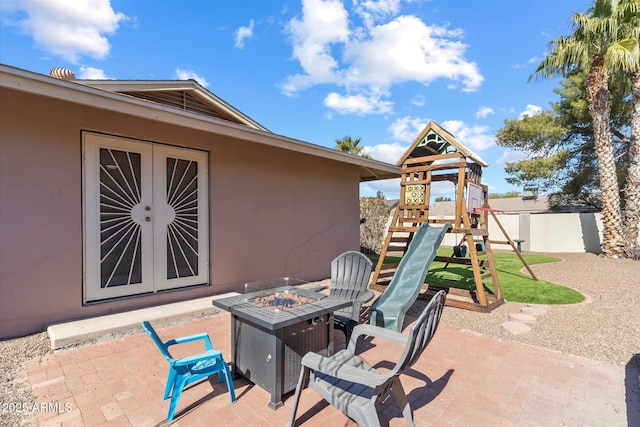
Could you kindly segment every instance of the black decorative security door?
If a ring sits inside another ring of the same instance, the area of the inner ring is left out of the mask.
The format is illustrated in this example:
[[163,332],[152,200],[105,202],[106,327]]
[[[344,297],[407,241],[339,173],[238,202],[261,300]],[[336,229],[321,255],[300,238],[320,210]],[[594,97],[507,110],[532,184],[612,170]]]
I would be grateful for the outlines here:
[[86,133],[84,137],[85,160],[84,179],[85,265],[85,301],[95,301],[199,284],[208,282],[208,244],[206,180],[207,172],[206,153],[94,134]]

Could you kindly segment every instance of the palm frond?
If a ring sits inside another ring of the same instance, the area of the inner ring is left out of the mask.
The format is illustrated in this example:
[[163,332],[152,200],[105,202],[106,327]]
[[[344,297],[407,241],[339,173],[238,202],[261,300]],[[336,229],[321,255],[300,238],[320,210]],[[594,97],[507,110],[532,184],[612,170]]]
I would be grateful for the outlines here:
[[551,41],[549,52],[532,73],[528,80],[545,79],[561,76],[565,77],[571,72],[578,70],[588,70],[593,59],[604,54],[606,67],[611,71],[632,71],[640,66],[638,40],[640,36],[640,0],[595,0],[591,8],[585,13],[576,13],[572,15],[573,31],[572,35],[559,37]]
[[605,63],[607,67],[612,70],[618,69],[622,71],[633,71],[640,67],[640,50],[638,40],[630,39],[624,39],[610,46],[605,57]]

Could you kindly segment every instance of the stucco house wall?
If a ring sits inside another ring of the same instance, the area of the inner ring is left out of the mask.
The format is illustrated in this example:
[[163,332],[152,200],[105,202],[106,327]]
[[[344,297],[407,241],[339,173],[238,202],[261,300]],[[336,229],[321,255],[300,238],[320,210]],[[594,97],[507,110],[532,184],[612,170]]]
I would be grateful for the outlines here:
[[[232,291],[242,291],[244,282],[283,276],[312,280],[329,277],[331,260],[342,252],[359,248],[359,166],[232,137],[130,115],[1,87],[0,99],[0,338],[17,336],[45,329],[49,324]],[[208,151],[208,177],[210,284],[185,289],[90,304],[83,304],[83,263],[82,138],[84,130],[157,143]]]

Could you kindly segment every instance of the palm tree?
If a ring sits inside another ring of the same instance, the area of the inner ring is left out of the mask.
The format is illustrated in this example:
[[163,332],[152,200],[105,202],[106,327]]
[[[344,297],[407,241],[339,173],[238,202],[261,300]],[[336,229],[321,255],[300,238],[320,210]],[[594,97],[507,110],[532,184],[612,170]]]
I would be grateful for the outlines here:
[[371,158],[369,155],[363,152],[364,147],[357,145],[361,142],[361,138],[352,139],[350,136],[346,136],[341,139],[335,139],[336,146],[335,148],[339,151],[349,153],[360,156],[366,158]]
[[624,222],[625,234],[628,244],[628,255],[632,257],[631,249],[637,242],[640,231],[640,68],[633,73],[632,82],[632,108],[631,135],[629,147],[629,162],[627,180],[625,188],[625,218]]
[[[630,73],[632,86],[632,103],[631,134],[628,153],[629,161],[625,191],[625,205],[624,228],[627,241],[628,255],[632,256],[631,250],[636,243],[640,232],[640,57],[640,49],[636,44],[636,69]],[[625,0],[628,6],[620,10],[621,29],[627,38],[636,40],[640,39],[640,0]]]
[[623,256],[627,245],[623,236],[619,192],[610,126],[610,92],[608,86],[610,72],[633,70],[637,61],[634,54],[639,41],[622,37],[620,17],[625,15],[624,11],[636,1],[596,0],[586,14],[577,13],[572,16],[574,34],[557,38],[552,41],[550,53],[543,59],[530,78],[536,77],[547,78],[561,76],[566,77],[570,72],[582,70],[587,72],[586,92],[593,128],[594,142],[598,163],[598,169],[602,202],[603,239],[602,246],[603,255],[609,257]]

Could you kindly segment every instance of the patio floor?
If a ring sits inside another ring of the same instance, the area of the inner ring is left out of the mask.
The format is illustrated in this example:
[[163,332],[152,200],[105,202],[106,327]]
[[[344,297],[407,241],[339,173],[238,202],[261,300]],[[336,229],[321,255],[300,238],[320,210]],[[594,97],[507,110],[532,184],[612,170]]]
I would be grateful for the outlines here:
[[[467,426],[627,426],[627,409],[624,366],[613,365],[463,331],[441,324],[432,342],[409,374],[401,378],[414,412],[416,426],[462,425]],[[61,351],[28,362],[23,379],[30,384],[37,403],[47,407],[36,415],[41,426],[155,426],[172,424],[166,421],[168,401],[162,400],[168,365],[149,337],[141,333]],[[175,426],[284,426],[290,414],[292,394],[285,396],[285,406],[275,411],[266,406],[271,398],[267,392],[240,377],[234,381],[238,401],[231,405],[225,384],[219,384],[215,375],[212,383],[206,380],[191,386],[183,393],[176,411]],[[163,339],[208,331],[216,348],[221,349],[226,360],[230,361],[230,319],[227,312],[157,329]],[[353,426],[353,422],[323,401],[316,393],[307,388],[302,396],[298,414],[298,426]],[[363,340],[360,344],[368,362],[394,360],[401,350],[398,346]],[[406,425],[392,396],[379,407],[383,425],[400,426]],[[336,348],[344,348],[344,336],[336,331]],[[183,350],[192,353],[200,350],[188,343]]]

